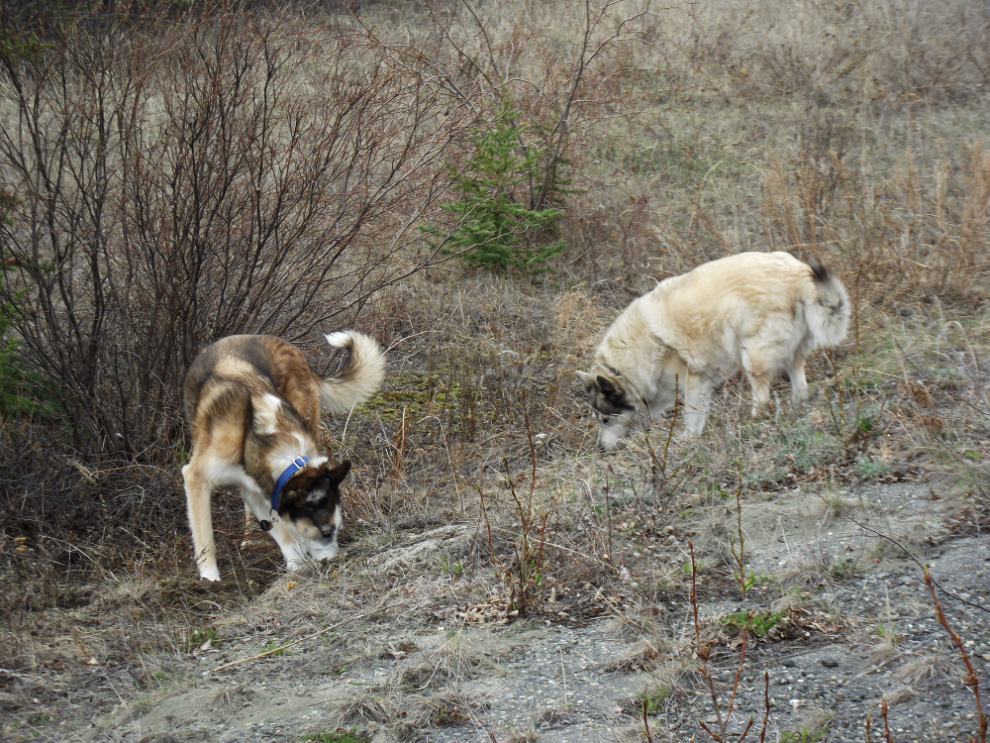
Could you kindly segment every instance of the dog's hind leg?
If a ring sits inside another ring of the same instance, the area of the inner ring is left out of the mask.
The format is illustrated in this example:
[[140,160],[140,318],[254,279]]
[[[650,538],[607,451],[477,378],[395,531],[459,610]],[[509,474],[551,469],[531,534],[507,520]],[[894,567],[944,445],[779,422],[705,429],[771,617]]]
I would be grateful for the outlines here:
[[768,374],[757,374],[747,371],[746,375],[751,386],[753,397],[753,406],[751,412],[752,416],[756,418],[764,417],[768,413],[770,402],[770,392],[772,375]]
[[182,468],[186,494],[188,514],[193,538],[196,561],[201,577],[211,581],[219,581],[220,577],[217,565],[211,510],[211,498],[213,483],[201,473],[194,456],[194,460]]

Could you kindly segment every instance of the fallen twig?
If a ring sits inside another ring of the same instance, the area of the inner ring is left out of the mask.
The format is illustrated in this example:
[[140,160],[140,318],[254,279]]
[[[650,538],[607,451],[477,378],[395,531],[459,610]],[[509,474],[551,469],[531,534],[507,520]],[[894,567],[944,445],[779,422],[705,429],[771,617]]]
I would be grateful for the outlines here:
[[650,732],[648,721],[648,700],[644,697],[642,700],[642,717],[647,743],[654,743]]

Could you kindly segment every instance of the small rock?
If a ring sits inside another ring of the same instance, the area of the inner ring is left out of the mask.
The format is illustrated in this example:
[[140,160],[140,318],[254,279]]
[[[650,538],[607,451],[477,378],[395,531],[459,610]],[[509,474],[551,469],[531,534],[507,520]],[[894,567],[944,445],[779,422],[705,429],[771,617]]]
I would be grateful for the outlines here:
[[821,663],[824,667],[829,668],[835,668],[839,666],[838,660],[826,658],[821,659]]

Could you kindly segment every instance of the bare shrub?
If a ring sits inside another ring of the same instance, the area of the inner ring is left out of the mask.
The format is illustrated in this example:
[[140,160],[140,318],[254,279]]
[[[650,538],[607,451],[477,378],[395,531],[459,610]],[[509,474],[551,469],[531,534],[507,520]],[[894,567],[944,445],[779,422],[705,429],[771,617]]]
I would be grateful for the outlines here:
[[512,559],[506,559],[499,556],[493,542],[489,509],[480,486],[478,490],[481,513],[486,527],[488,542],[496,572],[499,578],[510,589],[507,608],[514,617],[524,613],[534,604],[546,587],[546,571],[551,568],[547,547],[551,543],[555,532],[552,521],[558,503],[555,496],[546,504],[534,503],[537,474],[537,456],[528,414],[525,409],[525,396],[522,397],[524,419],[530,452],[529,492],[525,495],[517,491],[517,484],[513,480],[507,459],[503,460],[506,470],[506,479],[511,498],[510,511],[518,521],[511,531],[503,528],[512,541]]
[[9,103],[0,137],[0,178],[17,202],[0,230],[0,242],[23,270],[3,273],[2,299],[18,305],[16,326],[26,358],[49,379],[81,452],[137,452],[180,435],[175,406],[183,372],[199,348],[218,337],[239,333],[269,333],[300,340],[326,325],[349,321],[376,291],[421,266],[430,256],[410,249],[410,226],[433,205],[444,177],[439,160],[457,117],[436,121],[438,92],[350,35],[285,15],[224,11],[212,17],[187,17],[170,24],[82,14],[53,30],[42,45],[24,28],[13,28],[0,46],[0,68]]

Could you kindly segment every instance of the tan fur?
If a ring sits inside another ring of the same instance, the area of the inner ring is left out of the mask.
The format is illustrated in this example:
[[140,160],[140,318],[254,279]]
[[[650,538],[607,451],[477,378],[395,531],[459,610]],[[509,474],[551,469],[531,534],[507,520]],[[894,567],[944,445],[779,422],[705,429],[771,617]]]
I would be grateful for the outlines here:
[[[356,332],[332,333],[332,345],[351,351],[347,364],[333,377],[323,379],[313,372],[301,351],[282,339],[266,336],[229,336],[205,348],[189,368],[184,385],[184,405],[192,436],[192,457],[182,471],[197,562],[202,578],[219,581],[210,504],[212,491],[219,485],[238,485],[248,513],[272,524],[271,532],[291,570],[307,558],[323,559],[335,556],[341,512],[338,487],[350,468],[349,461],[332,468],[320,446],[321,399],[329,394],[337,405],[351,407],[368,399],[381,384],[386,360],[373,340]],[[310,461],[287,481],[280,495],[277,515],[271,512],[270,495],[279,476],[300,455]]]
[[817,264],[808,265],[787,253],[743,253],[701,265],[689,273],[667,279],[648,294],[633,301],[614,322],[596,351],[595,364],[588,372],[578,372],[601,422],[598,444],[612,450],[628,427],[638,418],[657,416],[672,405],[679,394],[685,397],[685,425],[689,435],[700,435],[704,425],[707,403],[715,386],[742,367],[753,389],[753,415],[762,415],[769,405],[771,380],[782,370],[788,372],[795,402],[806,397],[805,359],[816,347],[834,345],[845,337],[850,314],[848,298],[842,284]]

